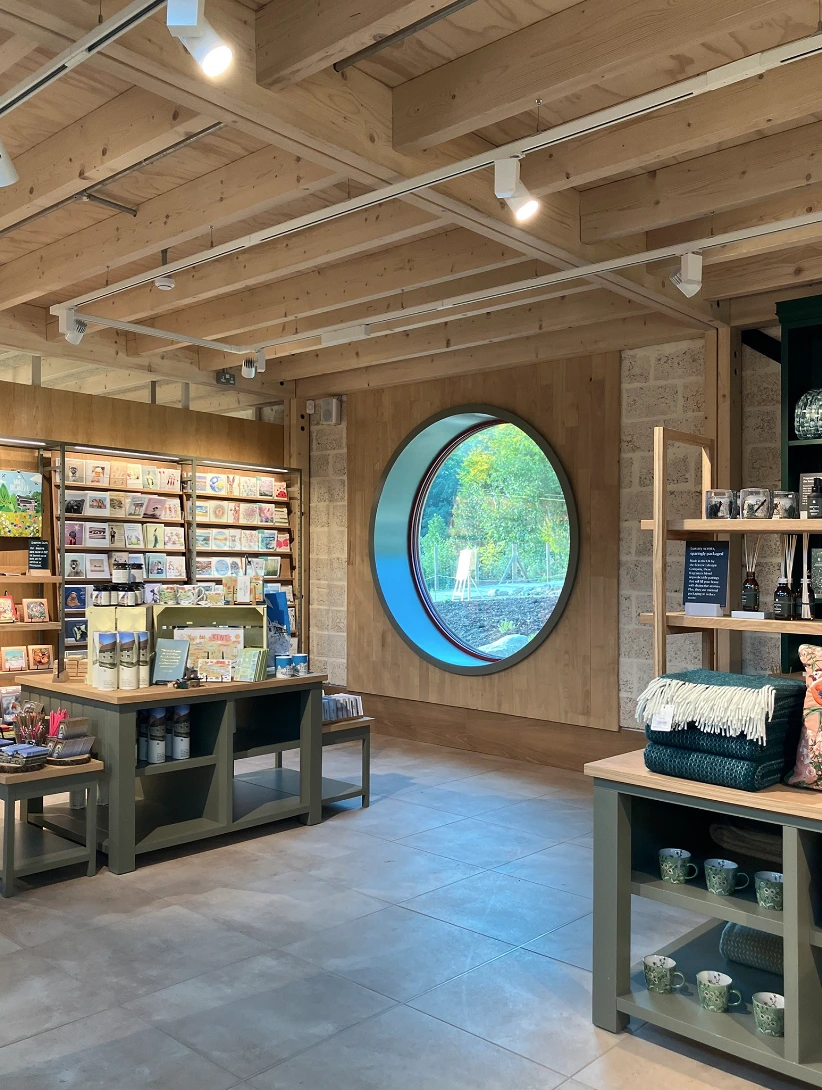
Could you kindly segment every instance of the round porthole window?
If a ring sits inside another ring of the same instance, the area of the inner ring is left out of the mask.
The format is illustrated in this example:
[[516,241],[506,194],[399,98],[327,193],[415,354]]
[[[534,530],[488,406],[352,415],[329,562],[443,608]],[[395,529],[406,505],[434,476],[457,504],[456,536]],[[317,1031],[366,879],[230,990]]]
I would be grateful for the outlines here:
[[447,670],[463,673],[488,673],[513,665],[535,649],[548,636],[559,619],[571,593],[578,560],[578,524],[572,490],[561,464],[542,436],[521,419],[505,411],[485,406],[468,406],[429,418],[406,439],[388,464],[374,506],[371,533],[371,558],[376,587],[388,616],[403,639],[427,660]]

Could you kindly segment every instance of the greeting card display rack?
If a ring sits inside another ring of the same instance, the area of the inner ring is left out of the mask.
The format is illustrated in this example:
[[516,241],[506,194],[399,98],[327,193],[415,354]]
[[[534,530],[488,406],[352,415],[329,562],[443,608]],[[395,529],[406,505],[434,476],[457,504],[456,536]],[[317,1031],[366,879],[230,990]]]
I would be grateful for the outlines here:
[[[85,608],[78,606],[70,610],[68,621],[63,606],[67,587],[79,587],[111,582],[109,576],[83,569],[83,574],[66,574],[73,557],[139,554],[144,559],[145,583],[194,584],[198,568],[197,527],[198,480],[208,482],[210,476],[224,477],[239,476],[273,478],[285,482],[289,498],[270,502],[288,508],[288,526],[271,527],[289,535],[289,550],[219,550],[220,555],[245,560],[251,556],[279,556],[281,575],[266,577],[267,583],[282,583],[293,587],[295,630],[299,650],[302,644],[301,527],[303,518],[301,472],[297,469],[214,461],[203,463],[187,456],[139,450],[44,442],[41,448],[51,450],[51,465],[44,465],[44,473],[51,478],[52,552],[57,561],[56,575],[48,577],[56,584],[59,620],[50,627],[59,632],[57,659],[62,665],[65,650],[84,650],[86,642],[66,639],[67,625],[84,617]],[[107,543],[66,544],[66,523],[137,525],[142,527],[156,523],[180,528],[181,545],[150,547],[144,539],[140,547]],[[96,492],[106,497],[121,492],[126,498],[155,496],[179,502],[179,518],[104,512],[66,513],[67,500]],[[60,472],[60,466],[72,467],[72,462],[99,463],[109,470],[93,479],[67,480],[68,474]],[[149,556],[158,554],[180,557],[182,574],[170,576],[149,571]],[[171,468],[179,472],[179,487],[163,488],[158,485],[160,471]],[[136,465],[155,472],[141,477],[140,484],[122,475]],[[235,497],[206,491],[202,496],[211,501]],[[222,576],[209,575],[207,582],[220,583]],[[112,467],[120,468],[112,479]],[[218,525],[228,530],[227,521]],[[44,537],[47,523],[44,515]]]
[[[20,619],[0,625],[0,642],[4,646],[17,646],[23,633],[37,634],[40,638],[46,632],[46,638],[37,641],[51,645],[53,661],[57,662],[60,655],[58,634],[62,632],[62,601],[61,578],[54,566],[54,554],[53,541],[49,545],[49,571],[33,571],[29,569],[29,537],[3,535],[0,544],[0,570],[8,570],[11,574],[0,575],[0,595],[8,595],[14,599],[18,610],[18,616],[22,618],[21,599],[37,595],[47,599],[50,619],[46,622],[27,622]],[[0,438],[2,464],[0,468],[40,474],[44,481],[50,467],[45,456],[51,451],[59,450],[59,444],[33,440],[22,441],[14,438]],[[49,511],[49,494],[44,486],[41,499],[42,537],[48,539]],[[15,670],[13,673],[50,674],[52,670]],[[0,684],[4,684],[1,672]]]
[[[653,532],[653,612],[640,614],[639,623],[653,625],[654,675],[658,676],[666,672],[668,635],[701,632],[703,667],[713,669],[715,654],[715,632],[720,631],[746,631],[816,637],[822,640],[822,620],[782,620],[755,618],[688,616],[683,612],[667,610],[667,545],[669,541],[710,541],[742,534],[805,534],[822,535],[822,519],[709,519],[699,518],[667,519],[667,461],[669,444],[676,443],[700,448],[702,455],[702,504],[706,491],[717,486],[714,480],[714,440],[657,426],[654,433],[653,519],[641,521],[641,529]],[[741,571],[729,571],[729,594],[732,602],[737,585],[741,587],[743,575]]]

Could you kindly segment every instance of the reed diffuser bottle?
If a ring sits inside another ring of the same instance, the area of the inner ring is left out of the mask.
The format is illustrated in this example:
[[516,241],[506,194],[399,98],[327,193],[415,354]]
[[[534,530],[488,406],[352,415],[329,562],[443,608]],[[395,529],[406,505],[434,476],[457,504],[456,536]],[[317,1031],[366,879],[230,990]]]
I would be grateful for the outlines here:
[[755,574],[761,540],[761,536],[757,535],[752,546],[748,535],[744,535],[744,543],[746,574],[742,587],[741,604],[742,610],[748,612],[758,612],[760,608],[760,588]]

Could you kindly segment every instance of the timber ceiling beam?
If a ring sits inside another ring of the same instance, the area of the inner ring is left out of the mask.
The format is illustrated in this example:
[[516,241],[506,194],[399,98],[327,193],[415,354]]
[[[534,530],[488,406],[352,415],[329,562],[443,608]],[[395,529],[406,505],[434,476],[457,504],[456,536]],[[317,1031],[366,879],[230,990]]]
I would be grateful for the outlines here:
[[[245,132],[371,186],[415,176],[439,166],[449,165],[488,147],[480,138],[467,137],[423,154],[407,155],[395,150],[392,143],[392,91],[355,68],[340,75],[327,71],[276,93],[256,83],[253,13],[237,0],[210,0],[209,19],[235,48],[235,62],[227,76],[217,81],[206,81],[193,61],[166,31],[159,15],[145,21],[90,62],[115,76],[215,117]],[[575,193],[557,194],[544,201],[540,216],[525,231],[516,225],[507,209],[495,199],[489,171],[412,195],[408,200],[433,215],[510,244],[526,256],[568,267],[614,256],[626,248],[586,248],[580,243],[578,204]],[[79,0],[0,0],[0,26],[57,50],[76,40],[95,25],[100,5]],[[656,279],[640,268],[600,279],[611,289],[702,329],[723,324],[720,312],[698,300],[686,300],[664,279]],[[103,0],[103,15],[119,9],[122,0]],[[764,0],[745,6],[750,17],[763,6]],[[715,15],[729,0],[716,0],[711,14]],[[632,243],[636,251],[644,244],[640,238]],[[789,0],[790,11],[794,5],[807,0]]]
[[451,0],[280,0],[265,6],[256,16],[257,48],[257,79],[262,86],[282,88],[314,74],[380,39],[448,6]]
[[715,264],[705,268],[703,291],[706,298],[720,298],[725,299],[757,293],[784,289],[794,286],[804,286],[822,283],[822,242],[815,245],[799,247],[771,254],[764,254],[731,262]]
[[819,108],[818,88],[822,77],[822,57],[812,57],[770,71],[759,77],[718,89],[707,95],[666,107],[656,112],[602,131],[578,137],[545,151],[531,154],[522,163],[522,180],[534,193],[547,194],[569,188],[595,184],[627,172],[648,171],[675,157],[701,155],[707,150],[801,120],[812,121]]
[[679,79],[694,72],[681,70],[691,48],[740,32],[752,24],[775,17],[775,45],[782,41],[781,32],[789,23],[788,37],[801,37],[816,28],[819,8],[815,0],[696,0],[586,0],[397,86],[393,92],[394,140],[396,148],[427,148],[531,109],[538,98],[546,103],[585,91],[599,83],[620,76],[644,62],[657,61],[664,68],[675,67]]
[[638,304],[604,291],[600,290],[591,294],[560,296],[552,299],[506,310],[486,313],[409,331],[370,337],[349,344],[284,358],[277,361],[273,369],[279,377],[297,380],[315,375],[357,370],[364,366],[476,348],[485,351],[484,346],[572,328],[578,328],[601,321],[629,318],[646,313]]
[[822,285],[811,285],[799,288],[792,288],[741,297],[730,300],[729,308],[732,327],[759,328],[777,324],[776,303],[799,298],[810,297],[822,293]]
[[211,119],[138,88],[131,88],[15,158],[15,165],[21,178],[18,184],[0,190],[0,230],[38,211],[80,192],[95,182],[99,182],[155,153],[162,151],[211,124]]
[[810,184],[822,182],[822,158],[819,153],[822,142],[822,122],[816,122],[639,175],[589,189],[580,195],[581,233],[583,241],[593,243],[643,231],[652,230],[745,205],[792,190],[801,190]]
[[313,398],[399,384],[439,379],[531,363],[564,359],[584,354],[613,351],[668,342],[694,339],[694,330],[659,314],[648,314],[643,316],[608,321],[576,329],[564,330],[480,348],[471,348],[362,368],[342,373],[317,376],[296,381],[297,398]]
[[[352,304],[363,303],[386,296],[399,295],[397,309],[410,305],[406,298],[407,291],[435,284],[441,284],[471,273],[502,269],[522,262],[521,254],[511,248],[459,228],[426,238],[406,241],[401,245],[343,262],[330,269],[325,265],[319,270],[216,299],[212,298],[196,306],[163,316],[157,323],[165,330],[182,334],[190,332],[204,338],[223,338],[267,327],[279,321],[293,320],[313,314],[318,315],[317,327],[333,324],[333,319],[326,312]],[[135,343],[136,351],[155,351],[159,347],[172,346],[170,342],[139,334]],[[264,339],[265,334],[255,333],[245,341]],[[439,295],[455,293],[449,288],[440,290]],[[405,206],[408,213],[416,211]]]
[[37,43],[29,39],[16,35],[10,35],[0,46],[0,74],[8,71],[37,48]]
[[120,213],[5,264],[0,271],[0,310],[15,306],[132,261],[159,254],[160,249],[194,239],[209,227],[225,226],[331,185],[339,179],[313,163],[269,146],[150,199],[138,207],[136,216]]
[[[94,314],[129,321],[163,315],[155,324],[170,330],[176,330],[173,316],[164,313],[186,307],[189,315],[198,304],[213,300],[215,309],[224,305],[220,298],[263,284],[268,284],[273,307],[278,296],[271,284],[313,270],[303,284],[331,290],[325,267],[352,257],[415,238],[442,228],[442,221],[431,218],[429,214],[402,202],[392,202],[361,213],[354,213],[335,222],[308,228],[291,236],[175,274],[174,292],[163,292],[150,284],[100,300],[94,304]],[[211,309],[210,304],[197,313],[200,317]],[[154,349],[166,343],[154,338]],[[286,299],[289,289],[283,288]]]

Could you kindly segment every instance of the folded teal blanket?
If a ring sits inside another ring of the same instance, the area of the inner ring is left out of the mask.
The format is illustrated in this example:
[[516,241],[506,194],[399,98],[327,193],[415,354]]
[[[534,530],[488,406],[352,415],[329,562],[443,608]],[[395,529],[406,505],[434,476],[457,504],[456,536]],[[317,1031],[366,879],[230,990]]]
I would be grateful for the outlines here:
[[645,747],[644,756],[646,766],[651,772],[747,791],[759,791],[780,782],[785,765],[785,754],[781,753],[768,760],[748,760],[649,742]]

